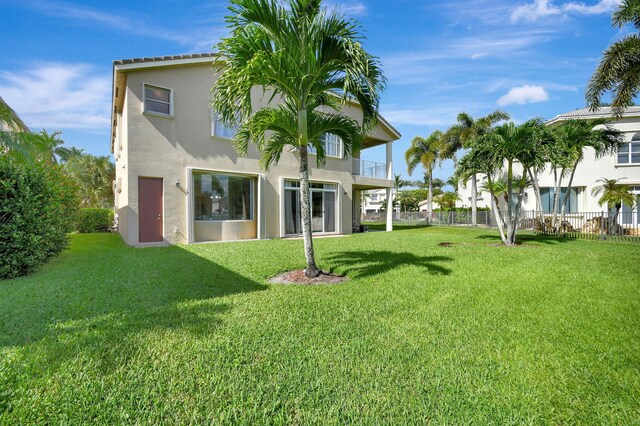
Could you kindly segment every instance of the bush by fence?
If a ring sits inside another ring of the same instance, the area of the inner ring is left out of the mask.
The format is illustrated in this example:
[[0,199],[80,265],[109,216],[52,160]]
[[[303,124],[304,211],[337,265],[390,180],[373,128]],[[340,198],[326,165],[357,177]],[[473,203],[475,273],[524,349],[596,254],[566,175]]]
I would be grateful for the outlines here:
[[79,206],[76,184],[56,166],[22,165],[5,158],[0,160],[0,279],[12,278],[30,273],[50,257],[59,254],[68,244],[67,234],[73,230],[75,223],[75,214]]
[[85,208],[79,210],[76,229],[79,233],[87,233],[108,232],[113,223],[114,214],[110,209],[98,208]]

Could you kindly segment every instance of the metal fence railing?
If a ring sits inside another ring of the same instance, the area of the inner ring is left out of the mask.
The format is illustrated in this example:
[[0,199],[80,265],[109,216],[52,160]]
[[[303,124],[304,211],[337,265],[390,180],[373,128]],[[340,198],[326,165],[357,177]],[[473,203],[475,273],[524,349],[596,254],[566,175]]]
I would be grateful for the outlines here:
[[[573,212],[562,215],[543,212],[529,211],[522,211],[518,229],[532,231],[539,234],[568,237],[618,241],[629,241],[640,242],[640,215],[639,211],[619,212],[616,216],[615,212]],[[470,211],[440,211],[432,212],[430,216],[427,212],[393,212],[393,222],[399,224],[415,225],[456,226],[472,226],[472,216]],[[478,211],[476,225],[487,227],[497,227],[495,215],[492,211]],[[386,222],[386,212],[362,214],[361,222]]]

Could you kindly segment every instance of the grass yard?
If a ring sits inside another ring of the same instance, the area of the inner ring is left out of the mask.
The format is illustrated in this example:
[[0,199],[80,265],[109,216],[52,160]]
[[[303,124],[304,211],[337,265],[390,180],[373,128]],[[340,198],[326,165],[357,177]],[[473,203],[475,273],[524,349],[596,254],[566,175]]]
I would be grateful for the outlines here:
[[[268,277],[303,266],[302,240],[280,240],[143,249],[126,248],[117,235],[74,235],[71,249],[30,277],[0,282],[0,424],[161,423],[441,423],[456,424],[585,423],[638,424],[640,420],[640,249],[639,245],[529,238],[520,247],[510,248],[492,245],[500,241],[492,231],[448,228],[423,228],[315,240],[319,266],[351,276],[346,284],[321,286],[279,286],[265,284]],[[456,243],[450,247],[439,247],[440,242]]]

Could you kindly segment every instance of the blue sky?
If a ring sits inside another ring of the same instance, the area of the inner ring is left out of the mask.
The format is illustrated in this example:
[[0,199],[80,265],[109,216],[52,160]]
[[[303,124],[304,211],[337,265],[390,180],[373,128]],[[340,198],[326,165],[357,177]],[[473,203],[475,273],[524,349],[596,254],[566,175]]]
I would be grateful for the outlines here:
[[[610,27],[610,15],[619,0],[554,1],[550,0],[453,0],[449,1],[391,0],[333,0],[327,4],[360,21],[367,37],[366,48],[382,60],[389,83],[381,104],[381,112],[404,136],[394,144],[395,172],[407,177],[404,153],[414,135],[428,136],[435,129],[447,129],[461,110],[479,116],[499,108],[509,112],[515,121],[521,122],[533,117],[547,118],[584,106],[584,89],[604,49],[625,32]],[[33,129],[61,130],[67,145],[78,146],[95,155],[108,155],[112,60],[117,59],[210,51],[215,42],[226,33],[224,21],[227,1],[193,1],[159,0],[152,2],[110,1],[61,2],[53,0],[0,1],[2,52],[0,56],[0,94]],[[363,152],[364,159],[384,161],[384,149],[378,148]],[[436,174],[445,180],[452,172],[452,165],[447,161]],[[421,179],[422,173],[418,169],[412,179]]]

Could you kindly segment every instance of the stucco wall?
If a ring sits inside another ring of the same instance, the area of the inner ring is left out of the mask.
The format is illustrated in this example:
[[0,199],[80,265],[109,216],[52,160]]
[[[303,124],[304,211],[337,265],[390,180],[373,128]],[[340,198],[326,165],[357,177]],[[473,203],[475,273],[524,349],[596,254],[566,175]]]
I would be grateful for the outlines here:
[[[164,177],[164,237],[168,243],[187,243],[190,239],[187,217],[190,213],[190,169],[205,170],[262,176],[261,194],[262,208],[256,209],[257,221],[261,223],[263,238],[281,237],[281,199],[283,179],[297,179],[299,164],[297,152],[284,152],[278,164],[265,171],[260,169],[258,152],[251,146],[247,157],[239,156],[231,141],[211,136],[211,111],[209,107],[209,91],[215,80],[209,64],[193,66],[128,71],[126,94],[123,110],[125,119],[121,126],[124,135],[117,176],[123,178],[122,192],[118,196],[120,231],[127,244],[138,244],[138,177]],[[316,168],[314,156],[310,155],[310,180],[339,183],[338,196],[339,217],[337,233],[351,233],[352,177],[351,172],[352,164],[351,159],[328,158],[324,168]],[[173,89],[174,118],[143,114],[142,92],[144,83]],[[379,126],[373,132],[374,137],[385,140],[396,139],[388,130]],[[261,90],[254,92],[254,109],[264,106],[268,100],[262,97]],[[349,105],[344,112],[355,118],[361,117],[360,109]],[[228,231],[225,239],[235,239],[232,231]],[[247,233],[238,231],[236,237],[241,238]]]

